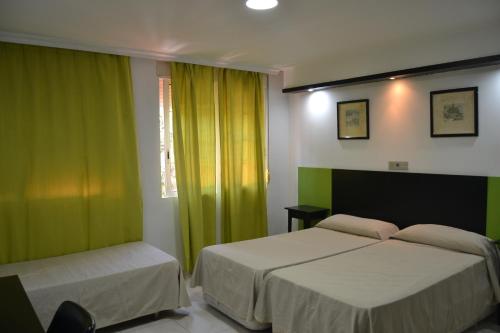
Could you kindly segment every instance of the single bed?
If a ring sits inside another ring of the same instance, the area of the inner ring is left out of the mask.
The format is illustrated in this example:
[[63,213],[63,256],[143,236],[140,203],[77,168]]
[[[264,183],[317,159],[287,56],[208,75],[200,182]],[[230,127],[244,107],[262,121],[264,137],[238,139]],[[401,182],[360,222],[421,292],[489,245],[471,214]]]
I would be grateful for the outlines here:
[[10,264],[0,266],[0,276],[18,275],[43,326],[47,328],[58,306],[65,300],[72,300],[82,305],[93,315],[99,328],[160,311],[191,305],[185,287],[181,267],[176,259],[158,249],[143,242],[134,242],[110,247],[62,256]]
[[260,323],[254,320],[254,308],[257,296],[264,278],[268,273],[276,269],[306,262],[342,253],[371,245],[381,241],[398,230],[393,224],[367,219],[363,219],[345,215],[336,215],[322,221],[316,227],[295,232],[245,241],[207,247],[202,250],[198,258],[191,281],[193,286],[202,286],[204,297],[208,303],[246,327],[255,330],[265,329],[271,325],[267,323]]
[[489,276],[485,258],[478,255],[397,240],[389,240],[362,249],[312,262],[274,271],[267,275],[257,302],[255,313],[256,318],[263,322],[272,322],[274,332],[316,332],[353,332],[392,333],[409,332],[448,333],[461,332],[493,311],[496,300]]

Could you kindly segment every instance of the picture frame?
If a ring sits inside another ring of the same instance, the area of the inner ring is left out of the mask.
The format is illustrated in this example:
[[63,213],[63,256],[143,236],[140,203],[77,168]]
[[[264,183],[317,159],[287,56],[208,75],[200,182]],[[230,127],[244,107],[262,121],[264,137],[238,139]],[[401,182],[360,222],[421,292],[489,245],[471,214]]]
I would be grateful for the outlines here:
[[468,88],[451,89],[435,91],[430,92],[430,131],[431,137],[457,137],[478,136],[478,87],[466,87]]
[[369,99],[360,99],[358,100],[354,100],[337,102],[337,134],[339,140],[352,140],[369,139]]

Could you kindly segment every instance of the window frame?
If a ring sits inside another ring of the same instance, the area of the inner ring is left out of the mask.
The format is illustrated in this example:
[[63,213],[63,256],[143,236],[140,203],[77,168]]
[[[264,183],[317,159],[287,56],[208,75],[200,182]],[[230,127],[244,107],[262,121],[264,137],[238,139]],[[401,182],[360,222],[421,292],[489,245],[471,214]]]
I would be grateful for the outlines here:
[[[162,135],[163,135],[164,149],[164,160],[163,162],[165,166],[165,194],[162,187],[160,192],[162,198],[177,197],[177,189],[172,180],[172,176],[171,172],[172,168],[172,162],[174,162],[173,168],[175,169],[175,159],[170,158],[174,155],[170,134],[172,130],[170,122],[171,108],[171,77],[162,76],[158,78],[158,91],[160,91],[160,81],[163,81],[163,91],[162,89],[163,99],[159,98],[159,103],[163,103],[163,105],[159,105],[158,116],[160,116],[160,113],[163,109],[163,134],[162,132],[160,127],[160,141]],[[160,118],[159,120],[159,124],[161,127]],[[162,153],[160,150],[160,158]],[[159,173],[163,173],[162,169]]]

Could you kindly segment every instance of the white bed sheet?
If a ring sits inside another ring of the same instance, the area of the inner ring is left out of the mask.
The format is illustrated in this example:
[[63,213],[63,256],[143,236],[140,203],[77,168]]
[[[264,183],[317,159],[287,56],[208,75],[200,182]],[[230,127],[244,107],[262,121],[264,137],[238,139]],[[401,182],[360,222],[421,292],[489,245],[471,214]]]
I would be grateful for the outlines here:
[[460,332],[481,319],[491,311],[491,306],[496,303],[490,282],[484,257],[418,244],[395,240],[389,240],[374,245],[340,255],[274,271],[267,275],[255,308],[255,317],[259,320],[273,322],[273,332],[319,333],[324,332],[419,333],[423,332],[448,333]]
[[0,276],[18,275],[43,326],[47,328],[58,306],[65,300],[71,300],[82,305],[93,315],[99,328],[164,310],[191,305],[185,287],[181,267],[176,259],[158,249],[143,242],[133,242],[116,246],[56,257],[4,265],[0,265]]
[[261,285],[266,274],[275,269],[294,265],[356,249],[376,243],[381,240],[316,227],[295,232],[245,241],[207,247],[202,250],[198,258],[191,281],[192,286],[202,286],[205,299],[211,304],[227,315],[250,329],[262,329],[270,326],[266,323],[260,323],[254,320],[254,308]]

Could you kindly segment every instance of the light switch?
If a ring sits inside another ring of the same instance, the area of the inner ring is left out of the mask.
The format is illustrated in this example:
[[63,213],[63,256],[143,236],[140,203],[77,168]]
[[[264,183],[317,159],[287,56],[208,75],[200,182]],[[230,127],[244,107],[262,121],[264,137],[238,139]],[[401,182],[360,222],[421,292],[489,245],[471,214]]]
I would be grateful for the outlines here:
[[397,170],[401,171],[402,170],[408,170],[409,163],[406,161],[389,161],[389,170]]

